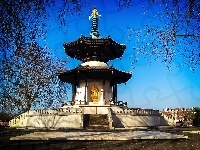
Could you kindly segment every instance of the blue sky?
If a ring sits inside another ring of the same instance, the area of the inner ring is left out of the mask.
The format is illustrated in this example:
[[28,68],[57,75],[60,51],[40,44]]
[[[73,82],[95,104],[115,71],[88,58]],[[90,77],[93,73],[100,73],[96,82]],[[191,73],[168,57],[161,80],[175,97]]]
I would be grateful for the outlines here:
[[[153,61],[149,58],[138,57],[138,62],[133,64],[134,66],[134,70],[131,64],[133,60],[132,54],[134,55],[133,47],[137,46],[136,42],[138,39],[133,33],[129,42],[128,33],[130,33],[127,28],[127,27],[143,29],[144,24],[147,24],[161,28],[165,26],[166,22],[161,21],[159,22],[157,17],[158,11],[162,11],[162,6],[155,6],[149,7],[148,3],[135,3],[128,9],[125,8],[118,12],[118,3],[114,0],[107,1],[103,0],[98,1],[92,0],[90,3],[91,8],[85,8],[82,17],[74,16],[66,16],[67,26],[59,29],[59,23],[54,13],[51,14],[52,18],[49,22],[52,26],[47,35],[47,42],[52,49],[57,50],[52,52],[57,56],[65,57],[69,61],[66,67],[68,68],[74,68],[82,62],[69,58],[64,52],[63,45],[64,42],[71,42],[77,40],[81,34],[88,37],[91,29],[91,21],[87,20],[91,12],[94,5],[102,16],[102,17],[99,21],[99,28],[100,36],[103,37],[110,35],[112,39],[121,44],[126,44],[126,50],[122,58],[109,62],[109,65],[114,65],[117,69],[127,71],[132,71],[133,75],[126,85],[124,84],[119,85],[118,92],[118,100],[127,101],[129,107],[139,108],[149,108],[162,110],[167,107],[175,108],[180,107],[191,107],[200,106],[200,69],[198,66],[193,74],[189,67],[176,67],[181,61],[177,59],[172,63],[172,71],[169,71],[162,61]],[[152,37],[145,37],[141,36],[139,40],[144,40],[145,38],[150,42]],[[71,91],[68,91],[69,100],[71,100]],[[145,11],[148,7],[150,8],[147,12]]]

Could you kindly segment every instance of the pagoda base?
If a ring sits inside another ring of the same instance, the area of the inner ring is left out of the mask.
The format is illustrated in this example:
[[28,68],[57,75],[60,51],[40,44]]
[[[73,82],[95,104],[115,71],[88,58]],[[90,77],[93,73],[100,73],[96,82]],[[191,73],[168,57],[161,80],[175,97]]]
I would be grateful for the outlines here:
[[109,105],[102,105],[96,104],[92,104],[90,105],[80,105],[79,107],[83,110],[84,114],[108,114],[108,108],[112,107]]
[[105,105],[105,102],[101,101],[102,102],[95,102],[97,103],[93,102],[89,102],[89,105],[94,106],[99,106],[103,105],[101,106]]
[[118,128],[127,129],[132,129],[136,127],[142,127],[161,126],[165,126],[169,124],[166,121],[160,114],[158,110],[149,109],[133,108],[124,107],[107,105],[78,105],[80,106],[74,105],[76,106],[57,108],[59,109],[37,110],[32,110],[24,113],[16,117],[9,122],[9,127],[22,127],[27,128],[25,127],[40,128],[71,128],[82,129],[86,126],[84,122],[86,122],[84,119],[91,115],[106,115],[109,123],[109,129],[114,129]]

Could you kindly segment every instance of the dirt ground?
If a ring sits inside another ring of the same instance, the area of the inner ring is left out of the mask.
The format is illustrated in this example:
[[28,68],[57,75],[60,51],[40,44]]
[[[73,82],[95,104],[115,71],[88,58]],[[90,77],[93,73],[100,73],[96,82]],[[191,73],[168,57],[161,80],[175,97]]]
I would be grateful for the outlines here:
[[[102,150],[100,149],[113,150],[120,150],[124,149],[139,150],[169,150],[167,149],[174,150],[200,150],[200,135],[198,134],[186,134],[184,135],[188,135],[190,139],[186,140],[185,139],[171,140],[140,140],[118,141],[59,141],[61,140],[53,141],[9,141],[10,137],[24,134],[29,133],[34,131],[24,131],[5,129],[1,129],[0,132],[0,150],[55,150],[53,149],[57,150],[84,149],[95,149]],[[166,128],[164,129],[160,129],[160,131],[163,131],[172,133],[183,134],[182,130],[183,131],[192,130],[200,130],[200,128]]]

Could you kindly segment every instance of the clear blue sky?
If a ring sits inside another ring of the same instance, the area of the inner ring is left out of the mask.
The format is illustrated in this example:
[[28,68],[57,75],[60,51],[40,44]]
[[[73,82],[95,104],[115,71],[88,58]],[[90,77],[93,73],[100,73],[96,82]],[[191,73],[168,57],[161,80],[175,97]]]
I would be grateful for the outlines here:
[[[135,46],[136,35],[132,34],[131,38],[134,40],[128,41],[128,30],[126,25],[132,28],[142,28],[144,24],[149,22],[149,24],[162,28],[165,24],[165,22],[158,22],[155,16],[158,12],[157,6],[151,7],[147,13],[145,10],[149,5],[145,3],[135,3],[131,8],[118,11],[118,3],[113,0],[105,1],[107,0],[99,0],[101,1],[92,0],[90,2],[91,8],[86,8],[82,17],[72,16],[66,16],[67,23],[68,27],[59,30],[59,23],[56,19],[56,15],[52,13],[52,19],[48,22],[52,25],[52,29],[48,33],[47,41],[50,47],[55,50],[59,50],[58,52],[54,52],[55,55],[67,58],[66,54],[64,53],[63,44],[65,42],[71,42],[77,40],[81,34],[88,37],[91,29],[91,21],[87,20],[91,12],[94,5],[102,16],[102,17],[99,21],[99,28],[100,36],[103,37],[110,35],[112,39],[121,44],[126,44],[127,48],[121,60],[117,59],[109,62],[110,66],[112,63],[117,69],[127,71],[132,71],[133,75],[126,85],[124,84],[119,85],[118,92],[118,100],[128,101],[128,107],[141,108],[149,108],[162,110],[167,107],[175,108],[180,107],[191,107],[200,106],[200,69],[198,66],[194,74],[189,67],[174,67],[180,63],[180,61],[176,60],[172,63],[172,71],[169,71],[161,61],[152,61],[150,66],[150,58],[139,58],[138,62],[134,64],[134,70],[131,64],[133,60],[132,56],[134,53],[132,48]],[[69,61],[66,67],[69,68],[75,68],[80,62],[70,58],[68,58]],[[69,99],[71,101],[71,91],[68,91]],[[141,36],[139,40],[144,40],[146,37]],[[147,40],[151,41],[151,38],[146,38]]]

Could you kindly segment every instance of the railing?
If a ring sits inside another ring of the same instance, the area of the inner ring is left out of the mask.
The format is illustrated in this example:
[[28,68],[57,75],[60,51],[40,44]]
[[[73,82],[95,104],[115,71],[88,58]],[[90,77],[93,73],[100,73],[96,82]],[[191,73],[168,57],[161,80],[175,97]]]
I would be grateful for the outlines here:
[[148,109],[134,108],[123,108],[125,109],[121,108],[112,108],[113,112],[119,114],[124,114],[139,115],[160,115],[159,110]]
[[72,101],[64,101],[66,102],[62,102],[62,107],[67,105],[71,105],[72,107]]
[[117,101],[116,105],[117,103],[117,106],[122,106],[127,107],[127,102],[123,101]]
[[[69,105],[73,106],[73,105],[77,104],[78,105],[86,105],[87,102],[84,100],[76,100],[74,101],[67,101],[67,103],[63,103],[62,106]],[[112,100],[109,100],[110,104],[111,105],[122,106],[127,107],[127,102],[123,101],[118,101],[116,102]]]
[[115,102],[114,100],[109,100],[110,104],[111,105],[122,106],[127,107],[127,102],[123,101],[119,101]]
[[15,117],[11,120],[9,122],[9,126],[12,127],[16,126],[21,122],[23,125],[23,121],[24,121],[26,117],[29,117],[41,115],[59,115],[74,114],[83,113],[83,110],[80,108],[58,108],[60,109],[55,109],[39,110],[31,110],[19,115]]
[[15,126],[21,122],[19,121],[23,122],[26,117],[28,116],[29,111],[26,112],[21,114],[15,117],[11,120],[9,121],[9,125],[10,127]]
[[59,115],[69,113],[82,113],[82,109],[80,108],[60,108],[56,109],[52,109],[40,110],[34,110],[29,112],[29,115],[53,115],[51,114],[55,115]]
[[86,104],[85,100],[76,100],[77,103],[76,104],[78,103],[78,105],[85,105]]
[[71,105],[72,106],[76,104],[81,105],[85,105],[86,104],[85,100],[77,100],[73,101],[67,101],[67,103],[63,103],[62,106]]

